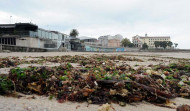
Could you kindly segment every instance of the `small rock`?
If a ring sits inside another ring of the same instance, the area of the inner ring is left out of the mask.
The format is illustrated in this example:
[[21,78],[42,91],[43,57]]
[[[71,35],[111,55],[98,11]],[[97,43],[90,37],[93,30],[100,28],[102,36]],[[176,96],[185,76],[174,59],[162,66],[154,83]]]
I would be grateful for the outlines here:
[[146,73],[149,75],[151,75],[151,70],[146,70]]
[[124,102],[119,102],[119,105],[122,106],[126,106],[126,103]]
[[98,108],[98,111],[110,111],[111,110],[111,106],[107,103],[105,104],[104,104]]
[[177,84],[181,86],[185,84],[183,83],[185,82],[181,81]]
[[163,73],[161,76],[164,80],[166,77]]

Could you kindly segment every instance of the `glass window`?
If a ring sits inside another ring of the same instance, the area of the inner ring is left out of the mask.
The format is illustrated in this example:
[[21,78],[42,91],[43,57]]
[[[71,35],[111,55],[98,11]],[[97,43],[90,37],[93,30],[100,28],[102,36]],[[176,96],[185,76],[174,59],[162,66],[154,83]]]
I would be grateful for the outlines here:
[[46,31],[46,35],[45,38],[48,38],[49,34],[50,33]]
[[38,30],[38,37],[41,38],[41,30]]
[[45,31],[42,31],[42,38],[45,38]]

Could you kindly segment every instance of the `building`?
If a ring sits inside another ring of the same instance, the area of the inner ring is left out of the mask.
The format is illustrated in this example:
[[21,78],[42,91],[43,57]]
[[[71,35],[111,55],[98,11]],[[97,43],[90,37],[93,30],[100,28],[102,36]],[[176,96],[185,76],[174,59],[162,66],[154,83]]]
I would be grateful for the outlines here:
[[94,42],[96,42],[99,41],[95,38],[88,37],[84,36],[80,37],[79,38],[82,43]]
[[101,44],[101,46],[108,46],[108,38],[111,36],[107,35],[105,36],[100,36],[98,39],[99,44]]
[[65,47],[65,41],[68,36],[65,34],[61,33],[57,31],[51,31],[40,28],[36,25],[31,23],[16,23],[14,24],[0,24],[0,44],[4,45],[15,46],[33,48],[51,49],[58,49],[61,47]]
[[123,36],[122,36],[118,34],[114,36],[107,35],[105,36],[100,36],[98,39],[99,43],[103,46],[110,47],[120,47],[121,45],[121,41],[123,38]]
[[169,36],[147,36],[147,34],[144,36],[139,36],[137,35],[132,38],[132,41],[135,46],[135,47],[142,48],[142,46],[145,42],[149,47],[150,48],[155,48],[154,42],[157,41],[171,41],[171,40]]
[[108,47],[120,47],[121,45],[121,43],[119,39],[109,39],[108,42]]
[[66,45],[68,50],[79,51],[83,51],[84,49],[83,50],[84,47],[81,43],[79,38],[71,36],[67,38],[66,41]]

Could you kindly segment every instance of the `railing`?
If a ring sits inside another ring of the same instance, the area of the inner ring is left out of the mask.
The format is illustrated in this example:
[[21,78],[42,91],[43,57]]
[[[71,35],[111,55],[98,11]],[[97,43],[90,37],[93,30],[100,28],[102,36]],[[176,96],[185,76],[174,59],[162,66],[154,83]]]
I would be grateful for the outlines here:
[[14,35],[25,36],[29,36],[29,31],[7,31],[5,32],[0,32],[0,35],[3,36],[10,35]]

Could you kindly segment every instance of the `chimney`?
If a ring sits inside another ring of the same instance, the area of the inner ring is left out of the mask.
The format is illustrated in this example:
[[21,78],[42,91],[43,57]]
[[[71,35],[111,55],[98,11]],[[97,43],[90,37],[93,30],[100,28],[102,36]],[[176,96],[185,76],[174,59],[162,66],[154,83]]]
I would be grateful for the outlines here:
[[146,32],[145,37],[147,37],[148,36]]

